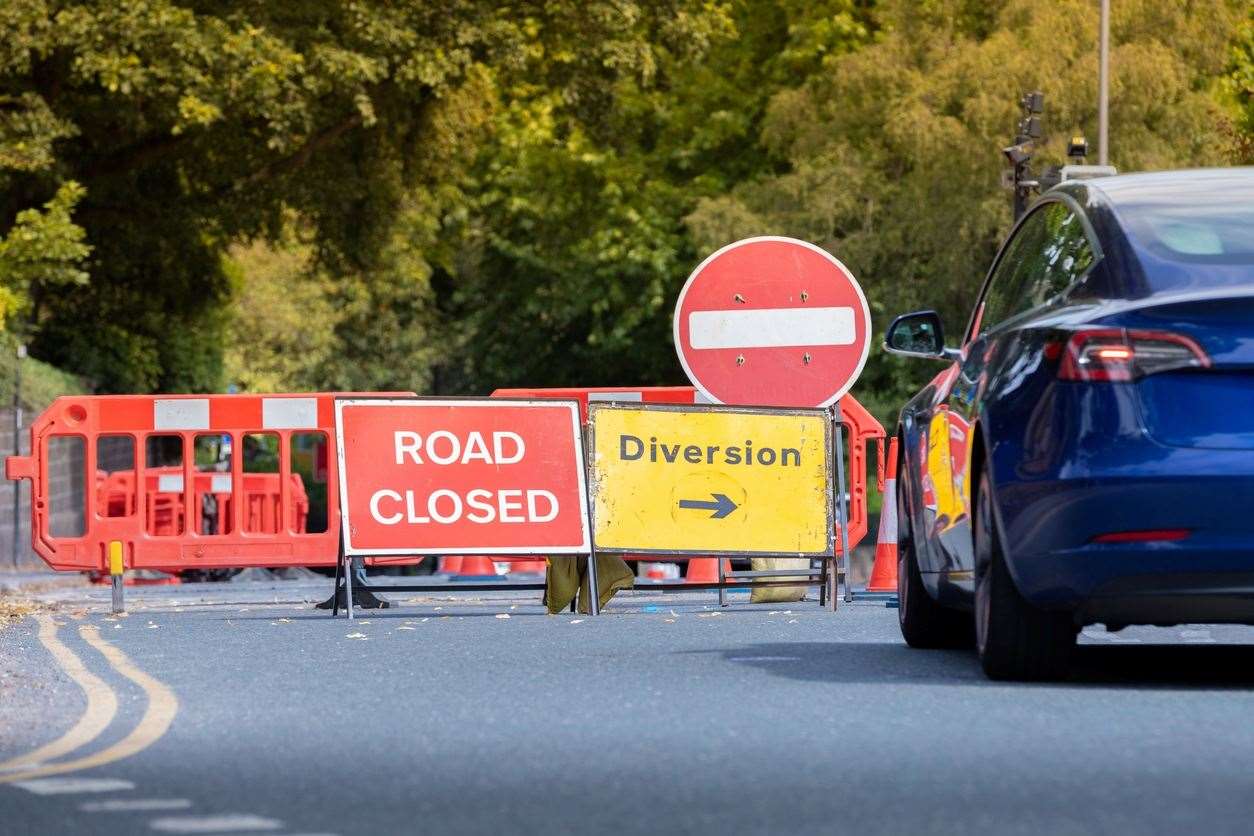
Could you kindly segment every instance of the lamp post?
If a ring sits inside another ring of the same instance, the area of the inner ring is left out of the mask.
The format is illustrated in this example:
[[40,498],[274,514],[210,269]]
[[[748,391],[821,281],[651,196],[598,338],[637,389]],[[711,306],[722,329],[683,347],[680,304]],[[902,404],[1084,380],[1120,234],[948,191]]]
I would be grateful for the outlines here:
[[1098,149],[1099,165],[1105,166],[1109,164],[1108,157],[1108,112],[1109,80],[1109,30],[1110,0],[1101,0],[1100,5],[1099,68],[1099,80]]

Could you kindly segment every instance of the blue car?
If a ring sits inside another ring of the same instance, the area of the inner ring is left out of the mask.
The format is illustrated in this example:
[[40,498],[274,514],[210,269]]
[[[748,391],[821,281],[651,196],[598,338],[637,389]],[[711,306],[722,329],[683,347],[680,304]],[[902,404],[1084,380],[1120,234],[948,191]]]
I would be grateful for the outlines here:
[[885,334],[886,351],[948,363],[900,412],[898,482],[900,626],[907,643],[916,647],[976,646],[983,668],[992,678],[1039,679],[1063,676],[1081,627],[1100,622],[1113,631],[1131,624],[1254,623],[1254,167],[1135,174],[1064,183],[1046,192],[1014,227],[990,268],[965,331],[952,348],[935,311],[898,316]]

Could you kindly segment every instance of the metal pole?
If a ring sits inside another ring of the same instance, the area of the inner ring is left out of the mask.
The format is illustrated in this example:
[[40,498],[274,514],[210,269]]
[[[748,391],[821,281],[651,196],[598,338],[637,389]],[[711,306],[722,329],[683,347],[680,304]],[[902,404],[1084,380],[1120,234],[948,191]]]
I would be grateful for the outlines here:
[[[22,456],[22,435],[21,430],[23,419],[21,392],[22,383],[21,379],[22,361],[26,356],[26,345],[19,343],[16,349],[15,376],[15,383],[13,401],[13,417],[14,455]],[[14,569],[19,566],[21,534],[21,516],[20,509],[21,487],[23,480],[13,481],[13,519],[12,562]]]
[[[589,552],[586,575],[589,589],[589,616],[596,616],[600,615],[599,588],[596,563],[595,534],[595,525],[590,522]],[[583,444],[585,466],[587,470],[585,477],[588,510],[591,518],[595,502],[592,490],[593,482],[591,472],[594,452],[593,428],[590,415],[590,421],[584,425],[581,440]],[[578,560],[577,556],[568,559]]]
[[591,546],[588,561],[587,577],[589,588],[589,615],[594,616],[599,616],[600,612],[599,595],[599,588],[596,563],[596,554],[595,547]]
[[124,574],[123,545],[121,541],[110,541],[109,546],[109,564],[111,580],[112,614],[121,614],[125,612],[124,601]]
[[717,564],[717,575],[720,586],[718,590],[718,599],[720,608],[728,606],[726,598],[726,591],[722,585],[725,581],[724,564],[724,560],[721,556],[716,556]]
[[1108,115],[1109,79],[1109,30],[1110,0],[1101,0],[1100,7],[1099,68],[1099,82],[1098,147],[1099,165],[1108,165]]
[[348,618],[350,621],[354,620],[353,605],[352,572],[353,573],[352,559],[346,555],[342,558],[344,562],[345,594],[345,599]]
[[[841,545],[841,565],[844,569],[845,577],[845,602],[853,601],[851,580],[852,576],[848,544],[849,540],[846,503],[847,490],[844,457],[844,431],[840,406],[838,401],[834,408],[835,428],[837,480],[838,485],[837,505]],[[835,572],[833,572],[833,594],[836,588]],[[834,593],[831,606],[833,612],[836,608]]]

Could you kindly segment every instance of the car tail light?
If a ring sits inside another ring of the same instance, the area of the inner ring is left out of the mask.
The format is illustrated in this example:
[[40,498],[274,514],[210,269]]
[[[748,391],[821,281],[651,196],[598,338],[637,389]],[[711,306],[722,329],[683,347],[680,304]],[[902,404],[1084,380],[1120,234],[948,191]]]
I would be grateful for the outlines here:
[[1182,335],[1164,331],[1112,329],[1091,329],[1073,333],[1067,342],[1058,373],[1059,379],[1077,381],[1131,381],[1149,374],[1192,368],[1208,368],[1211,364],[1210,358],[1194,340]]
[[1091,543],[1137,543],[1160,542],[1175,542],[1188,538],[1192,532],[1188,529],[1154,529],[1150,530],[1140,530],[1113,532],[1102,534],[1091,538]]

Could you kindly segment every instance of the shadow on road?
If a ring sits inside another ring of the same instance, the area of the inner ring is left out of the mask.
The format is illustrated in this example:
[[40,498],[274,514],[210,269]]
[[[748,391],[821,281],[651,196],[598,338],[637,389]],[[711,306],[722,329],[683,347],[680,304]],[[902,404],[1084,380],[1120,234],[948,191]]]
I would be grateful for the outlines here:
[[[714,651],[684,651],[688,654],[718,654],[728,661],[792,679],[841,683],[883,683],[887,682],[1005,686],[985,678],[973,651],[941,651],[915,650],[899,643],[795,643],[764,643]],[[1254,645],[1146,645],[1110,646],[1081,645],[1076,649],[1070,678],[1061,682],[1043,684],[1049,687],[1120,686],[1172,689],[1254,688]]]

